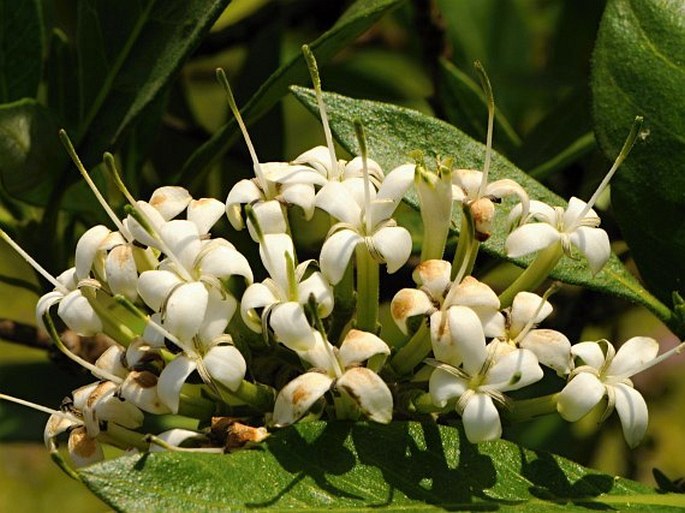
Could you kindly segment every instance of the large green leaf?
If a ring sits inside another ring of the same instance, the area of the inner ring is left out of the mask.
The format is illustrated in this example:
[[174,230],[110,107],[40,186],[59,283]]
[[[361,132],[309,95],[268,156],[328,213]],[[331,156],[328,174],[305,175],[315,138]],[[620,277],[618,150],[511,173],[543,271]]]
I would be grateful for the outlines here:
[[669,304],[672,290],[685,294],[685,155],[685,17],[682,0],[609,0],[603,17],[594,55],[592,86],[594,97],[594,117],[598,139],[607,155],[615,155],[625,135],[624,128],[637,113],[645,116],[643,139],[614,179],[612,191],[614,208],[621,229],[644,279],[657,296]]
[[548,454],[529,451],[509,442],[501,441],[476,446],[468,443],[457,428],[425,423],[396,422],[389,425],[317,422],[301,424],[275,432],[260,448],[227,455],[160,453],[126,456],[87,468],[79,472],[86,486],[117,511],[146,513],[176,511],[210,512],[247,511],[434,511],[441,510],[523,512],[610,510],[649,512],[674,512],[685,506],[685,495],[659,494],[645,485],[593,471],[571,462]]
[[7,103],[36,95],[42,72],[43,32],[42,11],[41,2],[37,0],[25,0],[18,2],[7,0],[0,0],[0,103]]
[[[387,170],[409,161],[408,154],[414,150],[421,150],[428,158],[453,156],[455,167],[478,169],[482,168],[485,151],[484,145],[472,139],[451,125],[411,110],[383,103],[352,99],[327,92],[324,99],[330,111],[331,127],[338,141],[353,154],[357,153],[357,142],[353,122],[358,119],[363,122],[367,134],[370,156],[376,160]],[[675,329],[679,328],[670,310],[649,294],[625,268],[616,257],[612,256],[606,266],[594,277],[590,271],[584,258],[563,258],[552,273],[553,277],[564,282],[608,293],[646,306]],[[524,173],[503,157],[494,153],[490,179],[510,178],[515,180],[525,188],[532,199],[537,199],[552,205],[566,205],[566,201]],[[509,259],[504,250],[504,243],[507,233],[506,214],[513,204],[506,202],[502,206],[503,211],[496,218],[493,234],[483,246],[485,251],[500,258],[510,260],[519,265],[526,265],[531,259]],[[294,95],[313,113],[318,111],[313,91],[293,86]],[[405,197],[409,204],[418,209],[418,201],[415,193],[411,192]],[[454,226],[460,226],[458,209],[454,209]]]
[[[388,10],[401,4],[404,0],[359,0],[350,7],[330,29],[310,44],[310,48],[320,63],[324,63],[370,27],[374,23]],[[263,115],[286,94],[290,85],[306,83],[309,77],[304,59],[299,55],[276,70],[245,105],[241,112],[248,125]],[[190,157],[184,165],[181,178],[181,183],[206,169],[211,162],[225,153],[239,135],[237,123],[232,119],[218,131]]]
[[77,137],[82,158],[86,164],[91,165],[99,161],[103,152],[116,145],[123,133],[147,105],[151,103],[169,82],[231,0],[198,0],[191,2],[180,0],[129,0],[113,2],[88,1],[79,2],[77,39],[78,45],[78,65],[81,94],[81,117],[80,132]]
[[50,112],[32,99],[25,99],[13,103],[0,105],[0,176],[4,188],[9,194],[28,200],[34,200],[49,194],[54,183],[48,172],[55,166],[66,163],[66,156],[62,150],[57,137],[57,125]]

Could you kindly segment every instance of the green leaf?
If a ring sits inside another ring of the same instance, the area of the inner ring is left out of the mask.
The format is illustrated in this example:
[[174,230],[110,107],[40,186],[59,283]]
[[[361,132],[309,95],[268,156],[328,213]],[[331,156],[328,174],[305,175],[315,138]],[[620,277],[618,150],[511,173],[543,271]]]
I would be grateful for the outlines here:
[[457,428],[425,423],[394,422],[390,425],[316,422],[299,424],[273,433],[261,447],[225,455],[162,453],[126,456],[82,469],[80,474],[86,486],[118,512],[142,512],[191,511],[200,513],[238,511],[436,511],[441,510],[521,512],[611,510],[649,512],[674,512],[685,506],[685,495],[657,494],[653,489],[639,483],[595,472],[567,460],[544,453],[530,451],[505,441],[476,445],[469,444]]
[[682,2],[649,0],[609,0],[602,21],[595,50],[592,79],[595,127],[600,145],[607,155],[615,155],[625,138],[625,128],[636,115],[644,115],[643,141],[639,141],[613,181],[612,198],[617,219],[642,276],[650,288],[660,299],[670,305],[672,290],[685,294],[685,179],[685,69],[685,19]]
[[79,1],[77,41],[79,78],[81,91],[81,120],[79,133],[74,137],[82,159],[89,167],[100,160],[103,152],[116,145],[124,132],[145,108],[156,99],[219,16],[230,0],[198,0],[191,2],[180,0],[130,0],[114,2]]
[[9,103],[27,97],[35,97],[41,77],[42,69],[43,35],[42,6],[40,0],[23,0],[19,2],[8,0],[0,0],[0,103]]
[[57,164],[66,162],[66,156],[62,150],[57,137],[58,127],[50,112],[33,99],[25,99],[13,103],[0,105],[0,177],[6,191],[11,195],[26,201],[39,201],[50,194],[58,177],[50,173]]
[[[332,27],[309,45],[320,65],[324,63],[370,27],[387,11],[401,4],[405,0],[358,0],[348,9]],[[297,56],[276,70],[245,105],[241,112],[248,125],[263,115],[286,94],[290,85],[308,83],[309,77],[305,62],[301,56]],[[218,131],[190,157],[183,167],[180,183],[182,183],[204,171],[212,162],[228,150],[239,134],[237,123],[232,119]]]
[[[477,169],[482,168],[485,153],[484,145],[472,139],[451,125],[411,110],[387,104],[363,100],[357,100],[326,92],[325,101],[330,113],[331,127],[338,141],[353,154],[358,154],[356,137],[353,122],[358,119],[363,122],[367,136],[370,157],[378,161],[387,172],[396,166],[410,161],[408,154],[414,150],[419,149],[428,157],[454,157],[454,167]],[[591,273],[584,258],[563,257],[551,276],[564,282],[611,294],[645,306],[666,322],[676,326],[676,320],[671,311],[649,294],[627,270],[616,257],[612,256],[607,264],[595,277]],[[507,178],[513,179],[525,188],[531,198],[543,201],[551,205],[566,206],[566,201],[517,168],[511,162],[494,152],[490,176],[492,180]],[[507,213],[513,205],[508,201],[503,203],[501,210],[496,217],[492,236],[482,246],[487,253],[523,266],[531,259],[509,259],[504,250],[504,242],[507,234],[506,223]],[[313,91],[298,87],[292,87],[293,94],[314,114],[318,111]],[[418,198],[411,190],[405,200],[418,210]],[[454,226],[460,226],[458,209],[454,209]]]

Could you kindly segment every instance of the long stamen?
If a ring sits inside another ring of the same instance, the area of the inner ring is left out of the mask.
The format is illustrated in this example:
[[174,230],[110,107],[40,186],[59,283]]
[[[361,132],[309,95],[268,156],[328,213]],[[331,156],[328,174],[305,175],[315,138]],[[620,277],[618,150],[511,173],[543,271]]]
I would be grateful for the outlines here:
[[636,116],[632,125],[630,133],[626,139],[620,152],[609,171],[601,182],[588,202],[579,215],[577,219],[582,220],[596,202],[600,195],[605,190],[611,179],[622,163],[628,156],[640,132],[644,117],[640,116]]
[[362,159],[362,165],[364,185],[364,199],[365,203],[364,208],[364,212],[366,235],[370,235],[372,230],[371,207],[371,198],[370,183],[367,158],[367,145],[366,138],[363,126],[359,120],[354,120],[354,126],[356,135],[360,148],[360,152]]
[[[68,135],[64,129],[59,131],[59,136],[64,147],[85,181],[102,207],[120,232],[128,239],[128,234],[120,220],[113,211],[93,181],[79,157]],[[108,155],[112,155],[107,153],[104,155]]]
[[77,423],[82,424],[82,421],[74,416],[68,413],[46,407],[33,402],[14,397],[6,394],[0,393],[0,400],[4,400],[39,411],[46,414],[58,416],[70,421]]
[[337,378],[339,378],[343,375],[344,371],[338,359],[334,353],[331,345],[328,341],[326,331],[318,311],[318,305],[313,293],[308,296],[307,306],[314,322],[314,326],[320,334],[332,367]]
[[137,203],[136,199],[133,197],[123,181],[119,172],[116,165],[113,155],[108,152],[104,152],[103,159],[105,164],[111,176],[114,181],[116,186],[124,196],[129,203],[133,205]]
[[265,179],[255,150],[249,135],[245,124],[236,102],[231,88],[229,82],[223,69],[217,67],[216,74],[217,79],[224,89],[226,94],[228,103],[241,131],[252,160],[255,174],[265,193],[268,189],[268,184]]
[[10,237],[4,230],[0,229],[0,238],[8,244],[30,265],[42,276],[49,282],[54,285],[57,290],[66,295],[70,292],[69,289],[62,284],[46,270]]
[[488,122],[486,140],[486,152],[481,183],[479,188],[478,197],[483,197],[488,181],[488,177],[491,159],[495,109],[494,97],[490,81],[480,61],[475,61],[474,66],[479,75],[486,98],[488,110]]
[[43,316],[43,320],[48,332],[56,346],[63,354],[76,363],[91,372],[92,374],[100,379],[111,381],[116,384],[120,384],[123,383],[123,379],[98,367],[82,358],[74,353],[64,344],[59,335],[50,314],[46,312]]
[[547,302],[548,298],[559,289],[560,285],[559,283],[555,282],[546,290],[541,299],[536,309],[533,314],[518,335],[511,341],[515,344],[517,344],[526,336],[536,323],[536,319],[544,307]]
[[628,378],[646,370],[675,355],[685,352],[685,342],[681,342],[680,344],[668,351],[645,363],[636,370],[632,369],[627,373],[623,375],[615,376],[613,377],[617,378]]
[[323,98],[321,83],[320,77],[316,60],[308,45],[303,45],[302,50],[307,64],[314,88],[316,96],[326,141],[330,156],[331,162],[331,169],[337,176],[337,158],[335,152],[333,140],[328,118],[327,112]]

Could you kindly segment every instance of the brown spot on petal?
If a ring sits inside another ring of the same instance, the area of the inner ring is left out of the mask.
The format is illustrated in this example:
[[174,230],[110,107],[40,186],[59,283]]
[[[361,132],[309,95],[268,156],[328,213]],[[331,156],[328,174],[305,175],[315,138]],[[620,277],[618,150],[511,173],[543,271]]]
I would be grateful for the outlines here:
[[152,373],[148,371],[142,371],[140,372],[131,372],[129,375],[129,379],[133,380],[137,385],[144,389],[148,389],[156,387],[158,381],[158,377]]
[[300,403],[305,402],[311,394],[309,390],[305,386],[301,386],[293,391],[292,396],[292,403],[295,407]]
[[105,395],[112,387],[116,387],[113,382],[105,381],[98,384],[88,397],[86,403],[86,407],[91,407]]
[[445,274],[449,274],[449,270],[445,270],[450,267],[449,263],[442,260],[432,259],[420,263],[414,270],[414,276],[418,279],[419,285],[428,282],[442,278]]
[[164,193],[159,190],[158,189],[150,200],[149,204],[154,207],[158,209],[160,205],[162,205],[166,202],[168,201],[168,196]]
[[71,431],[68,442],[68,446],[69,452],[83,459],[90,459],[98,452],[98,444],[96,440],[87,435],[85,428],[79,427]]
[[481,242],[487,240],[491,234],[492,223],[495,215],[495,208],[493,202],[488,198],[481,198],[470,204],[471,213],[473,217],[475,226],[476,238]]
[[199,198],[201,199],[193,200],[193,205],[196,206],[201,206],[212,203],[212,198]]
[[414,303],[413,295],[414,291],[413,289],[401,289],[394,297],[391,303],[391,314],[394,319],[405,319],[413,309]]

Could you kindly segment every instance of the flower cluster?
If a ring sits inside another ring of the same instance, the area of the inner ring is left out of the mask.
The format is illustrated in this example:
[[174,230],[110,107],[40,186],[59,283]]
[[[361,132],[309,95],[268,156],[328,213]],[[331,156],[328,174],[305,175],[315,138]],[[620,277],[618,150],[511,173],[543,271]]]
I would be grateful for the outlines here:
[[[582,253],[593,273],[599,272],[610,256],[609,240],[593,207],[598,193],[587,203],[573,197],[566,208],[529,199],[523,187],[509,178],[489,183],[493,105],[490,112],[483,170],[454,169],[449,160],[438,161],[433,171],[421,157],[388,171],[369,158],[362,126],[356,125],[361,153],[349,161],[338,159],[331,137],[315,62],[306,48],[328,144],[310,149],[289,162],[260,162],[222,71],[219,75],[252,157],[255,178],[235,183],[224,202],[210,198],[194,199],[184,188],[167,186],[156,189],[148,201],[135,201],[122,183],[110,154],[104,160],[128,203],[126,218],[120,219],[104,201],[64,135],[69,153],[110,216],[114,229],[99,225],[86,230],[76,245],[74,267],[53,278],[3,234],[55,287],[38,301],[36,321],[50,333],[61,350],[91,372],[97,381],[73,392],[58,411],[52,411],[45,429],[46,444],[55,451],[57,437],[68,433],[70,458],[77,467],[102,459],[102,442],[126,449],[229,449],[265,437],[265,428],[274,429],[309,419],[368,419],[381,423],[414,415],[460,415],[470,442],[497,440],[502,434],[501,412],[517,412],[516,401],[508,394],[539,381],[547,371],[566,382],[550,401],[564,419],[575,422],[603,403],[606,416],[616,408],[628,443],[634,447],[645,434],[648,409],[629,377],[669,355],[657,358],[658,342],[641,336],[629,340],[617,352],[608,341],[572,343],[563,333],[537,326],[552,314],[551,288],[542,296],[535,292],[564,254]],[[472,274],[479,245],[489,237],[501,198],[511,195],[519,200],[509,213],[510,232],[503,247],[511,258],[537,253],[530,267],[500,295]],[[412,234],[394,219],[394,212],[411,186],[419,197],[424,228],[420,261],[413,271],[414,286],[396,291],[390,305],[391,315],[405,339],[389,341],[378,320],[381,265],[391,274],[406,266],[413,248]],[[115,342],[93,364],[68,351],[58,338],[61,324],[81,335],[106,334]],[[307,224],[317,211],[328,219],[329,230],[312,258],[300,262],[291,218]],[[236,231],[246,229],[258,248],[261,262],[251,262],[227,239],[213,235],[215,224],[225,216]],[[217,441],[206,428],[224,417],[240,418],[244,438]],[[174,414],[179,426],[163,433],[143,432],[146,416]],[[453,211],[461,213],[462,225],[453,261],[444,260]]]

